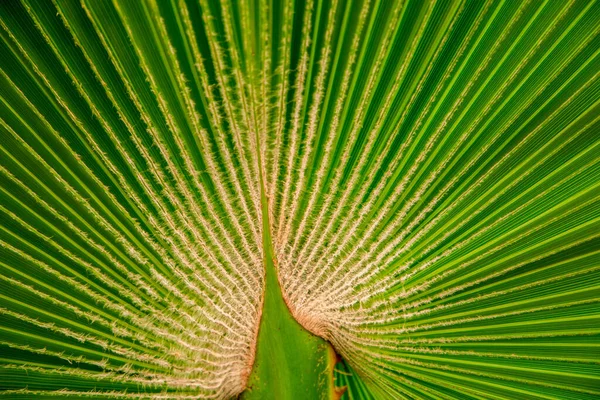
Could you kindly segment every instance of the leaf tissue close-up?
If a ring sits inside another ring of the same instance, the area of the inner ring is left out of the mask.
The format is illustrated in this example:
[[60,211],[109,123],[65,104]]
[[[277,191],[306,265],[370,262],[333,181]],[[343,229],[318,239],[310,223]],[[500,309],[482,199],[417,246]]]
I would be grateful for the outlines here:
[[0,8],[0,400],[77,398],[124,399],[358,400],[431,399],[600,399],[600,0],[2,0]]

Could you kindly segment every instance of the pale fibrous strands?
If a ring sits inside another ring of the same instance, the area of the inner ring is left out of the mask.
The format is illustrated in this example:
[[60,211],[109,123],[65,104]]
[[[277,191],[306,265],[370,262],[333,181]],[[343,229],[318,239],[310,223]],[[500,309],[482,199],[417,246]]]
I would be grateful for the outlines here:
[[343,361],[336,367],[336,384],[347,387],[347,398],[591,399],[600,396],[600,6],[597,1],[386,1],[76,0],[30,1],[6,0],[0,4],[0,398],[66,397],[125,398],[232,398],[244,391],[253,366],[265,288],[261,196],[265,194],[280,287],[291,313],[304,328],[330,342]]

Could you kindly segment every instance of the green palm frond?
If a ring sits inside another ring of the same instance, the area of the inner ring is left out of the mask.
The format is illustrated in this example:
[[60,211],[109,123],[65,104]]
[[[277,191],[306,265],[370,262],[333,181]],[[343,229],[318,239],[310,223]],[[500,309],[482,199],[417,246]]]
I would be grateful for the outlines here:
[[0,1],[0,398],[92,397],[103,398],[330,398],[368,399],[590,399],[600,396],[600,4],[596,1],[446,1],[104,0]]

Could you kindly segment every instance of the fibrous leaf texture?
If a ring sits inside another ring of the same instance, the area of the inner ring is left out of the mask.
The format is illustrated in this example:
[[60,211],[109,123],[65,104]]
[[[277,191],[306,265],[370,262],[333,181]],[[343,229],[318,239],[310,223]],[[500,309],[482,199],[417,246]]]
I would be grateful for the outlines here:
[[266,286],[263,235],[268,228],[280,291],[291,315],[308,331],[327,340],[343,360],[335,367],[335,383],[346,388],[345,399],[591,399],[600,396],[600,6],[595,0],[546,1],[294,0],[80,0],[28,1],[7,0],[0,2],[0,398],[92,397],[101,398],[233,398],[245,390],[254,363]]

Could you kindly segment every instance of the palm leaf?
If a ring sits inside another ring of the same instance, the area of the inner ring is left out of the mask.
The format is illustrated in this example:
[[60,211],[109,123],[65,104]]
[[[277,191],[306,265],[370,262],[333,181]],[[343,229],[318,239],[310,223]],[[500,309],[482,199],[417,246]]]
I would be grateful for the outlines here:
[[263,0],[9,1],[0,2],[0,396],[6,398],[85,397],[112,398],[322,398],[381,399],[440,398],[590,399],[600,396],[600,157],[600,7],[596,1],[286,1]]

